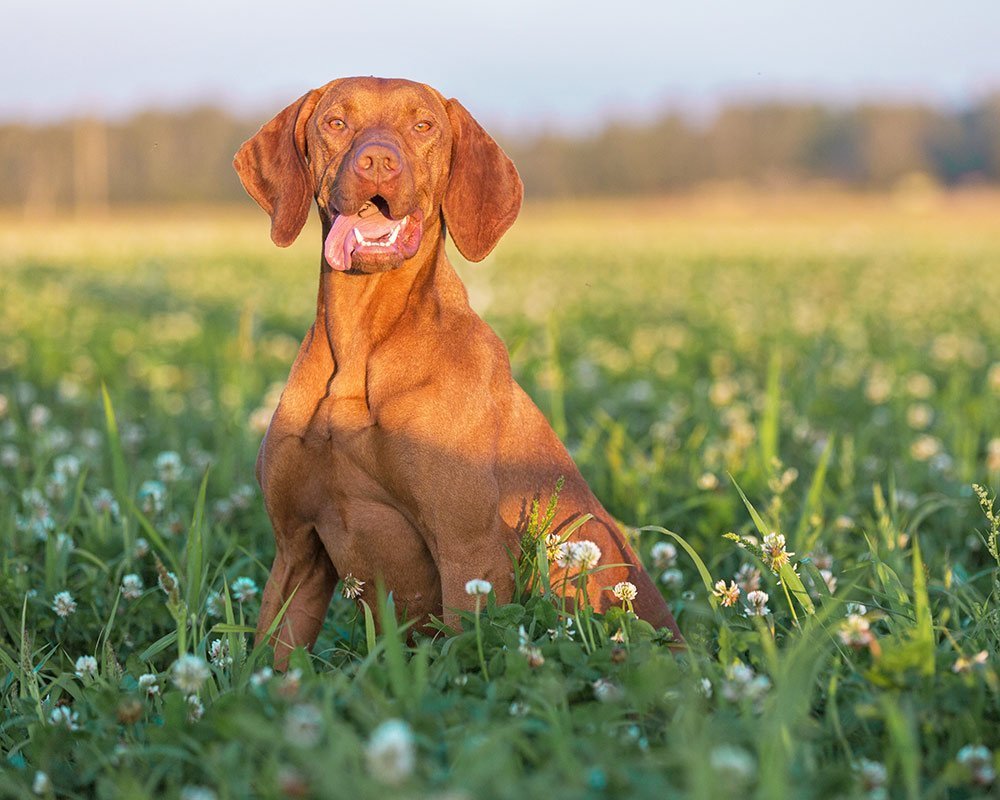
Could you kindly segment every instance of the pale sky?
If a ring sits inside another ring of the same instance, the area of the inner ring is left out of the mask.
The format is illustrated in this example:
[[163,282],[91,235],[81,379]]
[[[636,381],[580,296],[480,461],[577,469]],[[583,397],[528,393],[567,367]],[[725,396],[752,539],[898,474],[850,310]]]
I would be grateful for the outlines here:
[[178,107],[208,101],[246,112],[269,112],[331,78],[365,73],[420,80],[462,100],[478,117],[510,129],[556,125],[565,128],[593,126],[615,112],[652,113],[668,107],[705,110],[722,100],[743,97],[813,97],[836,102],[906,97],[953,105],[1000,87],[1000,3],[992,0],[720,0],[587,2],[583,0],[424,0],[405,2],[178,0],[147,2],[132,0],[5,0],[2,16],[5,34],[0,53],[0,119],[51,119],[78,112],[119,115],[150,106]]

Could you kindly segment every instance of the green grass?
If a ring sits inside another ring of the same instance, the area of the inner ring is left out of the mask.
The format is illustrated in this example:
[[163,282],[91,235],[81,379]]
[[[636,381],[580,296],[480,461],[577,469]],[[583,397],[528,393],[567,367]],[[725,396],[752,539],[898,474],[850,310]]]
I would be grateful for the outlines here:
[[[673,655],[662,636],[622,613],[576,615],[570,636],[561,610],[526,585],[547,581],[543,546],[524,549],[518,603],[501,607],[491,595],[457,635],[408,641],[396,626],[377,637],[365,608],[337,596],[314,654],[295,653],[293,676],[266,676],[271,653],[253,649],[250,635],[274,545],[252,474],[260,427],[311,317],[319,235],[312,227],[289,252],[269,247],[263,215],[135,216],[121,220],[3,223],[0,243],[0,796],[106,797],[729,797],[976,797],[991,793],[1000,733],[997,520],[988,518],[971,486],[1000,487],[1000,241],[996,198],[956,198],[917,208],[880,199],[807,198],[804,203],[709,197],[689,202],[533,207],[486,265],[461,267],[474,303],[508,343],[517,377],[563,435],[593,489],[615,516],[637,527],[637,545],[677,614],[690,648]],[[759,568],[770,614],[749,618],[708,591],[746,565]],[[171,677],[183,653],[208,660],[213,643],[227,651],[211,665],[192,702]],[[783,533],[792,559],[779,578],[761,562],[763,534]],[[68,590],[76,607],[66,618],[52,610],[55,596]],[[75,675],[78,657],[95,657],[96,675]],[[139,575],[143,589],[123,595],[124,576]],[[365,585],[367,606],[393,602]],[[150,697],[138,678],[155,674],[158,692]],[[663,541],[675,545],[675,564],[658,548]]]

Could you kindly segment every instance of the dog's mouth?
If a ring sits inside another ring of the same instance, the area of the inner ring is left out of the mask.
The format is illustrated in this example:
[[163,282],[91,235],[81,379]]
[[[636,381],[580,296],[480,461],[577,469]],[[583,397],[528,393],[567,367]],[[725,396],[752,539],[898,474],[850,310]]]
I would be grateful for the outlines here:
[[324,254],[327,262],[334,270],[372,272],[394,269],[416,254],[420,244],[422,232],[422,213],[416,210],[398,220],[391,218],[387,202],[377,195],[362,205],[356,214],[337,214],[325,241]]

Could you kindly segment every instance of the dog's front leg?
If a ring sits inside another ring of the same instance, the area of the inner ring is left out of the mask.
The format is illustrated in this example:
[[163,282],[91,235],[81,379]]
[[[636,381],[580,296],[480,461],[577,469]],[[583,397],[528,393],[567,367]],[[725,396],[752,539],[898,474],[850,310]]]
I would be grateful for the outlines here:
[[289,603],[284,615],[269,639],[274,649],[274,664],[277,669],[285,669],[290,652],[299,645],[310,649],[316,641],[338,579],[337,573],[315,530],[311,526],[302,528],[291,534],[282,534],[275,525],[276,555],[263,594],[256,635],[256,643],[260,644],[267,634],[283,605]]

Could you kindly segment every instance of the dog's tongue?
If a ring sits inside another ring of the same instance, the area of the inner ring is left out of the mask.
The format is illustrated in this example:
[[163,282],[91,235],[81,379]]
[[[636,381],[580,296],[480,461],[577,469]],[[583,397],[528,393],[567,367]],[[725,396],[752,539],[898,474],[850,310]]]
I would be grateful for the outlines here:
[[395,224],[392,220],[384,216],[373,203],[368,202],[354,215],[341,214],[337,216],[326,239],[324,250],[326,260],[334,270],[345,271],[351,268],[351,257],[358,244],[354,231],[357,230],[361,237],[370,242],[390,234]]

